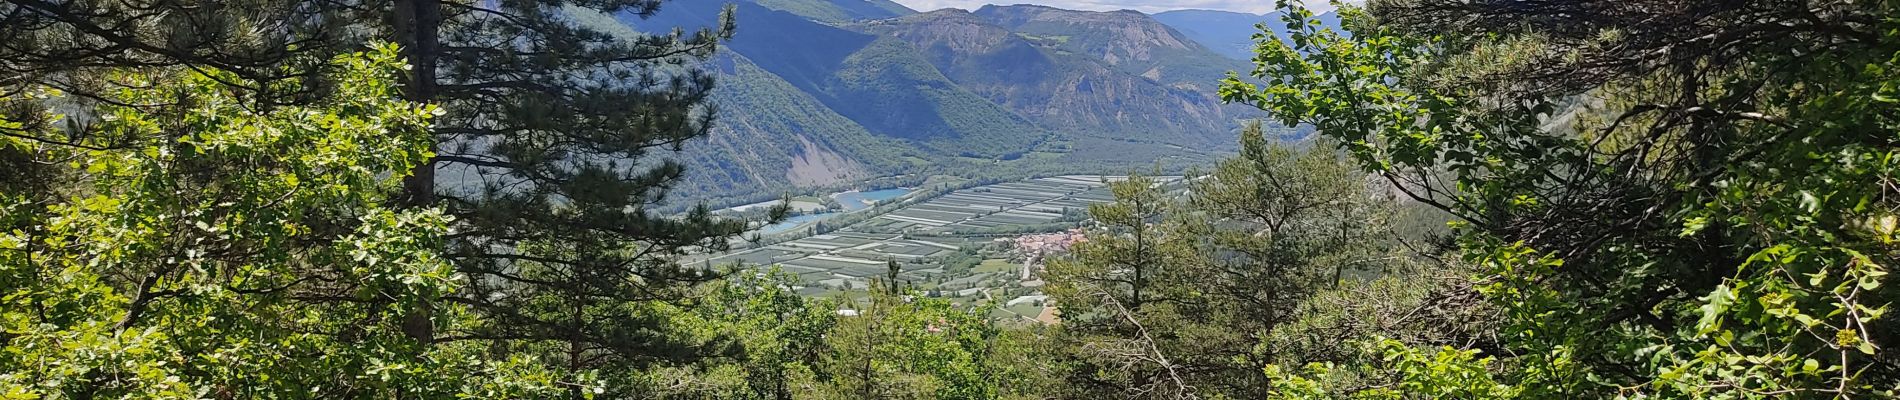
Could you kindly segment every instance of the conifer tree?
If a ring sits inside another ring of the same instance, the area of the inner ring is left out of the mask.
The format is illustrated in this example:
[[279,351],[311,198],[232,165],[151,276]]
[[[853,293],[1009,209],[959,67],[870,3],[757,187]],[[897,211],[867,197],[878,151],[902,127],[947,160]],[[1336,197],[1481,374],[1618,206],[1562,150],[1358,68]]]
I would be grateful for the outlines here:
[[[660,11],[660,0],[467,2],[432,0],[250,0],[230,2],[59,0],[9,0],[0,2],[0,72],[5,91],[48,86],[68,94],[61,102],[104,102],[106,93],[137,86],[113,73],[122,69],[175,67],[224,70],[220,85],[254,93],[246,98],[264,108],[320,99],[339,80],[309,61],[362,48],[370,40],[394,41],[411,67],[401,90],[404,99],[438,105],[446,114],[435,119],[433,155],[411,173],[394,199],[411,208],[440,208],[456,219],[442,253],[468,280],[467,291],[410,306],[404,331],[417,342],[483,341],[504,355],[530,355],[562,365],[575,377],[604,366],[628,366],[705,356],[706,346],[675,346],[659,317],[641,304],[685,296],[680,284],[710,279],[708,271],[680,267],[669,260],[690,248],[721,249],[747,226],[743,221],[716,219],[703,207],[677,218],[648,212],[683,174],[683,168],[662,155],[706,133],[716,115],[706,101],[714,81],[698,66],[734,29],[729,13],[715,28],[644,35],[605,21],[615,17],[646,17]],[[81,118],[66,128],[7,131],[26,140],[73,145],[95,131]],[[467,305],[487,323],[438,332],[439,316],[432,312],[442,301]],[[27,126],[50,123],[16,111],[11,119]]]
[[1064,326],[1075,351],[1071,356],[1076,365],[1070,377],[1078,385],[1077,392],[1099,395],[1131,395],[1143,398],[1167,398],[1191,395],[1191,386],[1179,376],[1183,366],[1170,359],[1173,329],[1180,281],[1168,277],[1181,271],[1179,262],[1191,257],[1179,236],[1171,235],[1162,223],[1176,203],[1158,188],[1154,177],[1136,176],[1108,185],[1116,201],[1089,207],[1098,224],[1085,243],[1077,244],[1071,257],[1052,261],[1047,267],[1048,290],[1061,306]]
[[1314,299],[1346,282],[1358,288],[1363,277],[1393,272],[1404,263],[1394,252],[1385,218],[1393,208],[1388,196],[1379,195],[1365,176],[1324,143],[1287,145],[1268,141],[1257,123],[1243,129],[1240,155],[1220,162],[1212,173],[1177,184],[1187,190],[1174,192],[1152,178],[1136,177],[1109,185],[1116,201],[1091,207],[1090,212],[1100,223],[1070,257],[1051,262],[1047,274],[1051,296],[1062,309],[1071,380],[1084,395],[1112,395],[1142,398],[1241,398],[1269,391],[1271,382],[1259,372],[1280,360],[1322,361],[1338,343],[1315,344],[1305,337],[1289,337],[1287,326],[1309,331],[1330,328],[1334,325],[1311,314]]

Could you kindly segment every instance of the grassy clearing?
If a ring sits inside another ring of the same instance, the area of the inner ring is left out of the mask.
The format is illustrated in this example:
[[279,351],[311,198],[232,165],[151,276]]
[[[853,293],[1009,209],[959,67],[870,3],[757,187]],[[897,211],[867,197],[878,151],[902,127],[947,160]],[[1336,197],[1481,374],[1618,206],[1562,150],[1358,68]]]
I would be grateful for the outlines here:
[[980,273],[985,273],[1006,272],[1017,269],[1021,266],[1006,259],[985,259],[973,269],[973,272]]

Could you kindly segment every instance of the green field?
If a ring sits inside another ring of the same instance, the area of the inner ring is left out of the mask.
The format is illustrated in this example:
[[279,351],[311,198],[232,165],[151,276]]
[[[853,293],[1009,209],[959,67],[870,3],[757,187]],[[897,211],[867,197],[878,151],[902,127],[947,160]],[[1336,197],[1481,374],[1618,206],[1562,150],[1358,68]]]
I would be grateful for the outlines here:
[[[836,296],[842,293],[863,291],[870,281],[884,279],[889,273],[888,261],[899,262],[899,278],[914,288],[970,305],[994,299],[998,307],[1015,296],[1041,294],[1036,288],[1024,286],[1020,276],[1021,259],[1007,242],[1009,236],[985,232],[1006,232],[1032,226],[1042,229],[1079,222],[1064,218],[1074,212],[1112,199],[1104,183],[1121,177],[1098,176],[1058,176],[970,187],[868,211],[848,226],[830,227],[830,232],[782,239],[719,255],[699,256],[699,262],[717,266],[739,264],[751,266],[774,265],[800,278],[800,293],[812,296]],[[1041,309],[1027,303],[996,310],[1001,318],[1034,318]],[[924,186],[967,182],[958,177],[936,176],[927,178]],[[987,300],[986,295],[1010,296]],[[797,198],[808,202],[816,197]]]
[[980,273],[994,273],[1014,271],[1021,268],[1021,264],[1008,261],[1004,259],[986,259],[975,268],[974,267],[973,272]]

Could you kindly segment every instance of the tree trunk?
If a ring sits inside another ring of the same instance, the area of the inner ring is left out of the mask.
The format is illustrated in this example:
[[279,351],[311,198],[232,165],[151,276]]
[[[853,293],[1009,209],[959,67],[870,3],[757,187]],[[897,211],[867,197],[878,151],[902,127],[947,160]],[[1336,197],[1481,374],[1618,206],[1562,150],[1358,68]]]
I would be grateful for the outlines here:
[[[583,295],[575,292],[570,300],[571,315],[569,315],[570,323],[567,354],[568,358],[568,367],[567,376],[571,379],[578,377],[585,366],[582,359],[585,349],[582,334],[584,319],[585,305]],[[577,378],[575,384],[569,386],[569,397],[576,400],[585,399],[585,394]]]
[[[403,93],[406,100],[419,103],[432,103],[436,94],[437,55],[439,51],[439,32],[442,18],[439,0],[395,0],[391,25],[395,42],[399,45],[411,68]],[[432,207],[436,204],[433,158],[416,167],[403,181],[403,205],[412,208]],[[425,345],[433,342],[432,307],[426,302],[421,306],[406,313],[402,327],[404,334]],[[430,151],[437,150],[432,143]]]

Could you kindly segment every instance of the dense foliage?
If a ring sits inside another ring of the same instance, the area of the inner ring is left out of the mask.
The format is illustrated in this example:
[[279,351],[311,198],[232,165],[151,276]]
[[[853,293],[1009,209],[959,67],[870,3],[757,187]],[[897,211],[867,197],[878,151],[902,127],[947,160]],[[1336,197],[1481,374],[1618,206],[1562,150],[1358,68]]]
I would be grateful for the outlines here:
[[[395,130],[420,140],[421,148],[349,147],[354,158],[403,164],[407,171],[365,164],[364,176],[402,181],[395,192],[365,181],[316,182],[354,197],[296,203],[312,210],[370,200],[400,213],[434,210],[439,227],[388,229],[415,234],[413,245],[460,279],[457,291],[430,289],[411,297],[365,305],[381,322],[396,324],[422,353],[440,347],[487,353],[479,359],[520,360],[561,371],[563,387],[573,398],[598,390],[617,396],[637,389],[627,377],[654,364],[681,363],[730,351],[718,342],[700,347],[678,342],[659,302],[689,295],[683,284],[713,279],[709,271],[679,267],[669,260],[689,249],[720,248],[749,225],[744,221],[714,218],[702,208],[678,218],[650,212],[683,174],[680,164],[648,155],[705,135],[715,115],[705,103],[712,86],[711,75],[689,65],[708,58],[732,29],[729,17],[703,31],[622,36],[581,25],[564,11],[572,6],[607,15],[650,16],[662,2],[649,0],[591,2],[307,1],[185,2],[179,1],[0,1],[2,92],[15,99],[6,111],[12,140],[37,145],[104,152],[196,133],[203,128],[178,124],[168,136],[116,126],[139,121],[119,116],[130,113],[208,125],[221,120],[180,112],[205,105],[176,91],[221,93],[230,98],[199,115],[255,113],[292,126],[323,121],[293,114],[312,105],[403,100],[434,107],[431,121]],[[196,186],[274,188],[275,181],[215,174],[226,169],[269,171],[239,159],[218,158],[173,165]],[[355,53],[373,41],[399,44],[381,68],[402,68],[388,80],[361,82],[372,77],[325,64],[332,56]],[[21,178],[19,187],[63,195],[92,185],[127,191],[197,190],[133,185],[99,175]],[[132,269],[103,283],[119,286],[134,313],[179,290],[153,284],[170,282]],[[47,175],[73,169],[96,173],[112,164],[75,159],[37,148],[9,151],[8,163],[43,166]],[[308,237],[293,242],[305,247],[342,240],[352,231],[329,223],[282,228]],[[301,154],[274,148],[248,155],[266,167],[306,161]],[[280,214],[213,215],[257,224],[294,223],[305,209]],[[281,272],[286,282],[327,282],[328,277]],[[334,113],[374,120],[373,111],[345,107]],[[62,120],[44,116],[47,106],[75,114]],[[136,193],[100,193],[117,202],[137,198]],[[279,257],[283,254],[230,250],[246,257]],[[336,301],[328,296],[289,299],[318,304]],[[289,185],[313,182],[310,176],[291,176]],[[288,196],[269,205],[294,208]],[[193,210],[194,201],[163,204]],[[21,96],[58,91],[33,100]],[[355,319],[324,319],[342,325]]]
[[[10,398],[191,398],[535,396],[555,388],[554,376],[522,360],[481,358],[479,348],[460,345],[420,346],[402,333],[404,309],[461,291],[466,282],[439,254],[451,220],[438,209],[400,208],[386,200],[406,174],[429,157],[428,123],[440,109],[399,100],[395,95],[399,58],[392,45],[369,52],[342,56],[325,65],[325,71],[347,79],[332,98],[265,110],[249,108],[256,99],[217,81],[234,78],[223,71],[166,70],[128,74],[118,79],[148,83],[155,89],[118,92],[111,102],[154,107],[103,106],[94,111],[92,135],[66,143],[40,143],[24,125],[0,119],[0,144],[14,157],[72,167],[34,178],[70,180],[78,185],[7,186],[0,203],[0,345],[0,394]],[[455,328],[471,323],[466,307],[444,306],[438,325]],[[14,107],[57,93],[41,91],[0,99]]]
[[[0,398],[722,398],[783,399],[1207,398],[1512,399],[1629,398],[1879,398],[1900,396],[1890,267],[1899,257],[1900,1],[1726,1],[1528,2],[1393,0],[1342,8],[1340,26],[1293,3],[1259,36],[1255,68],[1225,81],[1222,96],[1316,133],[1311,140],[1281,143],[1260,123],[1242,129],[1238,154],[1182,179],[1135,176],[1108,185],[1115,200],[1062,215],[1087,226],[1087,237],[1039,273],[1062,321],[1048,325],[990,317],[1011,310],[988,301],[944,299],[906,287],[898,259],[866,291],[802,298],[795,276],[774,269],[676,264],[682,254],[723,250],[753,222],[713,217],[704,207],[663,215],[652,210],[683,176],[679,165],[646,156],[710,132],[711,74],[694,69],[731,30],[727,19],[695,36],[606,29],[612,14],[652,15],[660,2],[251,1],[200,7],[178,2],[0,0],[0,180]],[[812,84],[761,80],[733,87],[743,104],[785,112],[844,102],[963,104],[945,113],[1009,114],[961,89],[879,87],[881,73],[946,80],[915,53],[850,58],[824,98],[750,98],[762,86]],[[1020,120],[956,120],[914,132],[925,145],[977,155],[1068,149]],[[879,182],[923,187],[907,199],[813,225],[824,233],[957,189],[1071,167],[980,160],[1011,171],[988,178],[939,183],[928,168]],[[956,271],[991,265],[975,246],[918,260]],[[1033,134],[958,150],[946,132],[1024,130]],[[780,8],[830,16],[853,10],[840,3],[773,1]],[[856,124],[829,113],[762,129]],[[952,234],[989,235],[1063,227],[1025,225]],[[735,57],[737,76],[761,75],[770,67]],[[1115,44],[1076,40],[1068,51],[1108,51]],[[999,291],[1005,297],[1038,289],[1025,282]],[[911,154],[890,153],[879,163],[908,163]]]
[[[1242,154],[1219,164],[1215,170],[1179,187],[1186,193],[1174,196],[1171,186],[1144,176],[1110,184],[1117,201],[1089,209],[1098,225],[1070,257],[1048,266],[1049,291],[1063,311],[1063,352],[1077,396],[1104,395],[1143,398],[1244,397],[1267,392],[1277,380],[1261,373],[1270,364],[1346,360],[1359,355],[1338,345],[1348,338],[1370,339],[1367,328],[1376,327],[1397,335],[1403,322],[1390,320],[1422,302],[1434,271],[1416,270],[1400,251],[1392,224],[1399,205],[1327,146],[1296,149],[1267,141],[1256,124],[1242,135]],[[1373,293],[1391,302],[1371,305],[1356,297]]]
[[[1900,368],[1887,346],[1895,329],[1886,313],[1896,295],[1886,276],[1895,259],[1895,153],[1900,114],[1893,97],[1900,80],[1892,67],[1900,58],[1900,2],[1710,2],[1686,1],[1529,3],[1418,1],[1373,2],[1367,12],[1344,13],[1352,36],[1318,28],[1312,14],[1295,8],[1284,17],[1293,45],[1262,40],[1253,76],[1260,84],[1232,78],[1223,93],[1228,99],[1265,108],[1284,123],[1312,124],[1373,173],[1393,181],[1395,187],[1461,217],[1463,259],[1485,270],[1471,285],[1508,317],[1489,353],[1387,349],[1391,357],[1423,361],[1387,394],[1496,398],[1570,398],[1589,397],[1746,398],[1894,396]],[[1354,396],[1366,393],[1346,386],[1312,391],[1293,382],[1281,394]]]

